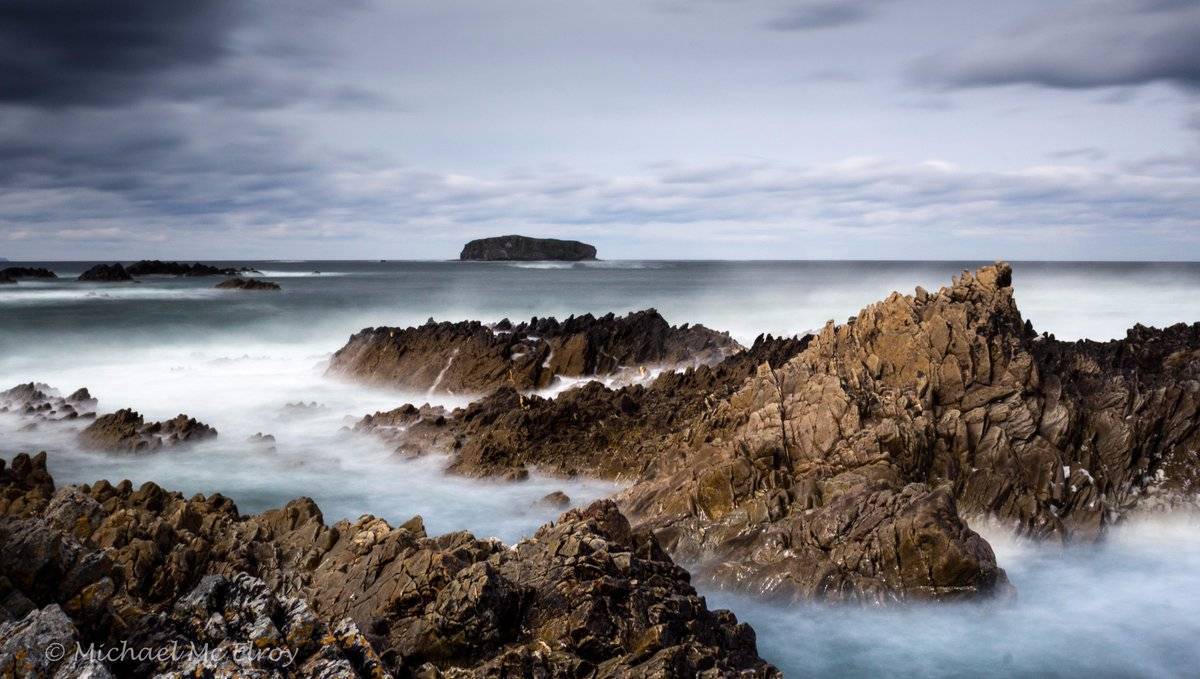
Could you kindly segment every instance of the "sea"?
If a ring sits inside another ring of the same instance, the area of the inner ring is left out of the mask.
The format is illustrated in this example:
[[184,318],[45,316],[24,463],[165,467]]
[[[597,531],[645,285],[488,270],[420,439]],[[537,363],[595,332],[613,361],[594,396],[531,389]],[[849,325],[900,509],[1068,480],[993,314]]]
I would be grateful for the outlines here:
[[[440,457],[401,458],[375,440],[347,431],[360,416],[410,402],[462,406],[471,395],[415,393],[368,387],[324,376],[324,363],[353,333],[365,327],[418,325],[428,319],[497,321],[657,308],[672,324],[702,323],[750,344],[758,334],[794,335],[842,321],[893,291],[933,290],[987,262],[736,261],[607,261],[580,263],[477,263],[450,261],[238,261],[211,264],[252,267],[284,288],[276,294],[214,290],[218,278],[146,277],[133,284],[87,284],[74,279],[95,262],[20,262],[53,269],[60,278],[0,287],[0,390],[35,380],[68,393],[86,385],[105,412],[128,406],[155,420],[186,413],[219,429],[219,438],[192,448],[140,456],[99,454],[77,449],[71,436],[48,426],[26,431],[12,416],[0,416],[0,458],[45,449],[58,484],[127,479],[189,493],[221,493],[234,499],[243,513],[258,512],[303,495],[315,498],[328,522],[371,514],[397,523],[419,513],[432,534],[462,529],[514,543],[558,513],[537,500],[560,489],[578,506],[620,490],[612,482],[534,476],[522,483],[504,483],[446,475]],[[1017,540],[1002,524],[973,524],[992,544],[1019,595],[1009,604],[922,605],[888,609],[779,605],[721,591],[704,591],[711,606],[729,608],[756,630],[761,654],[791,676],[910,677],[1200,676],[1200,519],[1188,514],[1122,524],[1099,546],[1046,545]],[[1160,326],[1200,320],[1200,263],[1013,262],[1016,303],[1035,329],[1068,340],[1121,338],[1133,324]],[[276,437],[273,450],[246,440],[258,432]]]

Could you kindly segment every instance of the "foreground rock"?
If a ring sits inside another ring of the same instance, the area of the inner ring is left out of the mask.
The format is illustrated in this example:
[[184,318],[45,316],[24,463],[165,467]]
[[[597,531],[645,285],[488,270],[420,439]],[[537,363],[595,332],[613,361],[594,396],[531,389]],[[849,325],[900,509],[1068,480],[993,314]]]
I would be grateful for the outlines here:
[[670,326],[656,310],[650,309],[618,317],[611,314],[598,318],[588,314],[560,322],[550,317],[514,325],[505,320],[491,327],[475,321],[455,323],[430,323],[405,329],[390,327],[368,328],[354,335],[331,359],[329,373],[396,388],[464,393],[486,393],[504,385],[523,390],[549,386],[556,377],[581,377],[633,372],[651,365],[698,365],[715,363],[742,348],[728,335],[697,325]]
[[777,676],[756,654],[754,632],[725,611],[709,611],[651,534],[631,529],[611,501],[568,512],[512,548],[462,532],[428,538],[418,516],[397,528],[371,516],[327,526],[311,500],[301,499],[258,516],[242,517],[230,501],[219,496],[186,498],[148,483],[135,491],[128,482],[66,487],[53,492],[43,456],[19,456],[0,470],[0,558],[0,638],[15,639],[0,647],[11,658],[42,660],[49,639],[156,649],[173,642],[224,648],[231,652],[205,658],[132,659],[101,668],[115,676],[245,676],[255,671],[296,676],[662,676]]
[[277,291],[281,290],[281,286],[274,282],[250,278],[234,277],[225,280],[214,286],[219,289],[228,289],[252,291]]
[[167,276],[198,277],[219,275],[236,276],[252,269],[231,267],[221,268],[199,263],[164,262],[159,260],[141,260],[125,268],[131,276],[163,275]]
[[128,282],[133,280],[132,277],[122,265],[118,263],[112,264],[100,264],[92,267],[83,273],[78,278],[79,281],[95,282]]
[[9,285],[13,285],[17,284],[17,280],[9,276],[0,273],[0,285],[6,284]]
[[508,235],[474,240],[467,243],[460,254],[460,260],[481,261],[574,261],[595,260],[597,251],[594,246],[579,241],[544,238],[537,238],[515,235]]
[[33,278],[52,279],[58,277],[55,273],[49,269],[36,267],[7,267],[0,270],[0,278],[8,277],[12,279]]
[[118,452],[151,452],[188,443],[193,443],[217,436],[215,429],[183,414],[166,421],[146,423],[142,415],[129,409],[123,409],[116,412],[98,417],[79,434],[80,443],[89,448]]

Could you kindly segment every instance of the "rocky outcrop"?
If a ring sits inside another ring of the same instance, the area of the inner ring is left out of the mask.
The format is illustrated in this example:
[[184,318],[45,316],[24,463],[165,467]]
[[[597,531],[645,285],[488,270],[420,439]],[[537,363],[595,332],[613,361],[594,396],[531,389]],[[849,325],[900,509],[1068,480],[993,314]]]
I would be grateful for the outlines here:
[[959,516],[993,515],[1031,536],[1089,539],[1160,487],[1193,493],[1200,385],[1196,379],[1200,345],[1197,326],[1158,330],[1137,329],[1120,342],[1067,344],[1036,336],[1015,307],[1009,265],[999,264],[960,277],[937,293],[894,294],[841,325],[828,324],[804,351],[779,368],[766,367],[696,427],[703,443],[686,451],[674,464],[668,458],[623,497],[623,505],[640,524],[652,528],[679,559],[709,562],[702,571],[729,584],[805,598],[885,600],[970,595],[1003,590],[1004,580],[987,545],[966,527]]
[[17,284],[17,280],[9,276],[0,273],[0,285],[8,284],[9,285],[13,285]]
[[50,279],[57,278],[57,275],[49,269],[37,267],[7,267],[0,270],[0,278],[6,277],[11,279],[34,278]]
[[35,422],[73,420],[79,418],[90,418],[96,415],[97,400],[92,397],[86,388],[79,389],[64,398],[59,391],[45,384],[32,382],[19,385],[0,393],[0,413],[11,413]]
[[[1195,503],[1200,438],[1200,325],[1132,329],[1123,341],[1066,343],[1035,334],[1016,309],[1008,264],[999,264],[963,275],[937,293],[894,294],[841,325],[830,324],[803,345],[764,360],[752,351],[716,367],[665,375],[649,385],[612,390],[594,383],[547,400],[502,389],[454,413],[402,409],[365,418],[359,426],[393,439],[402,450],[442,449],[451,454],[451,468],[468,474],[509,475],[528,466],[565,474],[584,473],[632,481],[618,501],[637,526],[653,530],[671,554],[718,584],[788,598],[881,603],[996,595],[1010,590],[989,546],[965,524],[964,517],[996,517],[1027,536],[1088,541],[1130,512]],[[376,426],[391,419],[401,424],[390,429]]]
[[570,476],[578,474],[625,480],[638,479],[659,457],[681,446],[690,446],[686,436],[694,420],[741,387],[761,363],[781,364],[804,348],[808,338],[759,337],[750,349],[728,356],[720,364],[664,373],[646,385],[636,384],[613,390],[595,381],[550,398],[521,394],[507,386],[453,413],[439,407],[407,405],[361,418],[354,429],[382,437],[408,456],[438,451],[450,455],[449,470],[467,475],[523,478],[528,466],[546,473]]
[[215,429],[183,414],[169,420],[146,423],[142,415],[130,409],[123,409],[116,412],[98,417],[86,428],[79,433],[79,439],[82,445],[90,448],[118,452],[150,452],[187,443],[192,443],[215,437],[218,433]]
[[515,325],[505,320],[491,327],[475,321],[430,323],[405,329],[390,327],[368,328],[356,334],[331,359],[329,373],[402,389],[456,393],[486,393],[504,385],[521,390],[550,386],[556,377],[580,377],[629,373],[636,376],[648,366],[659,365],[679,366],[713,364],[741,348],[727,333],[719,333],[699,325],[670,326],[657,311],[650,309],[618,317],[612,314],[597,318],[589,314],[561,321],[546,317]]
[[254,271],[252,269],[231,267],[220,268],[205,264],[195,263],[164,262],[159,260],[141,260],[125,268],[131,276],[161,275],[168,276],[195,277],[221,275],[236,276],[244,272]]
[[95,282],[128,282],[133,280],[132,277],[122,265],[118,263],[112,264],[99,264],[90,268],[78,277],[78,281]]
[[[257,516],[242,517],[230,501],[219,496],[186,498],[148,483],[135,491],[129,482],[65,487],[46,499],[44,457],[19,456],[0,479],[0,495],[18,495],[22,512],[0,517],[0,603],[7,618],[27,627],[49,615],[56,634],[88,643],[154,648],[171,642],[260,651],[249,664],[237,664],[225,654],[198,666],[193,658],[125,662],[107,669],[119,676],[242,674],[257,670],[292,676],[411,676],[434,677],[535,676],[774,676],[778,673],[757,656],[753,631],[725,611],[710,611],[650,533],[633,530],[611,501],[569,512],[512,548],[462,532],[428,538],[418,516],[396,528],[372,516],[326,525],[312,500],[301,499]],[[13,656],[31,657],[47,634],[22,635]]]
[[277,291],[281,290],[281,286],[274,282],[250,278],[235,277],[224,280],[213,287],[220,289],[228,289],[252,291]]
[[515,235],[509,235],[473,240],[467,243],[460,254],[460,260],[483,261],[574,261],[595,260],[597,252],[594,246],[579,241],[544,238],[537,238]]

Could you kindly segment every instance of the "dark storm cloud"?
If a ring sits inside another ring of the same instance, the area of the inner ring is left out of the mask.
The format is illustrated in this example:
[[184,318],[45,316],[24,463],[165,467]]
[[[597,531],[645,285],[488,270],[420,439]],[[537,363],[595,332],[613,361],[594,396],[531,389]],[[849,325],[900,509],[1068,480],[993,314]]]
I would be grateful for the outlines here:
[[143,96],[159,75],[183,67],[211,65],[227,53],[226,34],[239,17],[235,0],[189,0],[180,2],[149,0],[11,0],[0,3],[0,101],[47,105],[122,103]]
[[953,88],[1024,84],[1069,89],[1130,86],[1166,81],[1189,88],[1200,88],[1200,3],[1190,0],[1143,0],[1139,2],[1087,2],[1065,11],[1046,12],[990,40],[931,56],[917,63],[912,75],[923,83]]
[[765,23],[768,28],[779,31],[805,31],[839,27],[859,23],[869,18],[874,12],[878,0],[817,0],[795,4],[787,9]]

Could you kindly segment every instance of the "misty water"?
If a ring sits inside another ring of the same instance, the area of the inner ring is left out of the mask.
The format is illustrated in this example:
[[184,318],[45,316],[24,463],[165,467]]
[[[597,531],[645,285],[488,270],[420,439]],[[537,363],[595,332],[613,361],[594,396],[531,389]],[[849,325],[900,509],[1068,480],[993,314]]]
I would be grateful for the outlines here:
[[[396,523],[421,513],[431,533],[464,529],[514,542],[557,513],[536,501],[551,490],[564,490],[578,505],[616,491],[613,483],[540,477],[512,485],[443,475],[441,458],[399,459],[384,444],[343,430],[364,414],[410,402],[464,405],[471,395],[433,395],[369,388],[323,377],[324,362],[352,333],[366,326],[419,324],[429,317],[450,320],[619,312],[655,306],[673,323],[705,323],[749,344],[758,333],[794,334],[839,321],[894,290],[935,289],[972,263],[758,262],[603,262],[584,264],[486,264],[447,262],[238,262],[258,269],[285,288],[279,294],[212,290],[215,279],[147,278],[136,284],[85,284],[72,279],[90,263],[45,263],[63,278],[0,288],[0,389],[35,380],[68,392],[85,385],[100,402],[101,413],[129,406],[156,420],[185,412],[219,429],[220,437],[193,448],[137,457],[78,451],[69,430],[46,425],[28,432],[12,417],[0,416],[0,457],[47,449],[51,469],[60,484],[109,480],[153,481],[171,490],[230,495],[243,512],[256,512],[305,494],[317,500],[328,522],[372,512]],[[953,676],[988,674],[1015,676],[1173,676],[1200,672],[1200,523],[1186,515],[1121,526],[1100,546],[1059,548],[1016,541],[999,526],[981,526],[1020,594],[1012,604],[914,607],[896,610],[777,606],[719,592],[707,592],[711,604],[730,608],[756,628],[762,655],[792,675]],[[1014,277],[1018,305],[1036,328],[1064,339],[1121,337],[1134,322],[1158,326],[1200,320],[1200,264],[1016,263]],[[257,431],[276,436],[274,451],[246,442]],[[320,405],[300,412],[285,407],[295,401]]]

